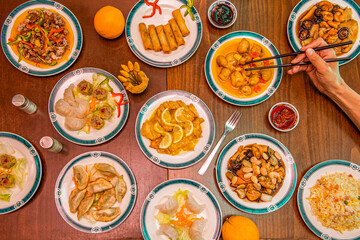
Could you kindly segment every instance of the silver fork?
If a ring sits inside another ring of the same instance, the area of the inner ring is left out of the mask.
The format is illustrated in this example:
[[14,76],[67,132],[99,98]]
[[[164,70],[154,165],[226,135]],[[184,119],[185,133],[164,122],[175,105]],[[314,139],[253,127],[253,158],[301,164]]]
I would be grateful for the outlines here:
[[206,160],[198,172],[201,175],[203,175],[206,171],[208,168],[221,144],[225,138],[227,134],[233,130],[236,126],[242,115],[243,114],[239,111],[235,111],[226,122],[224,132],[222,136],[215,147],[214,148],[211,153]]

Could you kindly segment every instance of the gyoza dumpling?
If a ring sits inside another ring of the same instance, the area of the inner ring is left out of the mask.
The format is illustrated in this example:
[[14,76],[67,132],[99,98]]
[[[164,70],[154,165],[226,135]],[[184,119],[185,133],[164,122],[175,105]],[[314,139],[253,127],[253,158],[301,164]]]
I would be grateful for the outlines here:
[[202,236],[204,229],[206,225],[207,221],[206,219],[196,219],[192,224],[189,230],[189,233],[191,240],[204,240],[204,238]]
[[85,189],[87,186],[89,177],[87,172],[84,166],[78,165],[73,167],[74,179],[76,185],[79,190]]
[[121,175],[118,179],[118,180],[115,187],[116,197],[117,201],[120,203],[125,195],[127,191],[127,188],[126,183],[123,178],[123,175]]
[[179,238],[178,231],[177,233],[176,229],[169,225],[160,225],[160,226],[157,232],[158,235],[162,235],[162,234],[167,236],[172,240],[177,240]]
[[73,93],[73,88],[75,87],[74,84],[70,84],[70,86],[69,87],[65,89],[63,96],[65,101],[71,105],[69,106],[75,106],[78,104],[75,101],[75,99]]
[[93,195],[86,197],[81,201],[79,207],[78,206],[78,210],[77,217],[79,221],[80,219],[80,217],[84,215],[91,207],[94,201],[95,196],[93,193]]
[[111,207],[115,204],[116,200],[115,192],[114,188],[111,188],[111,189],[104,191],[104,192],[99,199],[99,200],[97,204],[97,208],[102,210],[107,209]]
[[80,203],[83,199],[85,197],[86,189],[82,190],[80,190],[76,188],[71,193],[69,197],[69,205],[70,211],[71,213],[75,213],[77,210]]
[[76,98],[75,100],[77,104],[76,111],[76,116],[74,117],[80,118],[84,118],[86,116],[90,109],[90,105],[87,101],[80,98]]
[[88,192],[89,190],[89,193],[95,193],[104,191],[112,188],[113,187],[111,183],[108,181],[102,178],[100,178],[93,182],[89,183],[87,189]]
[[104,210],[93,211],[92,214],[93,218],[97,221],[108,222],[113,220],[118,216],[120,215],[120,208],[118,207],[114,208],[111,208]]
[[168,199],[165,203],[155,206],[155,208],[160,210],[160,211],[169,215],[172,215],[177,212],[178,206],[179,206],[177,200],[172,196],[168,198]]
[[67,116],[71,116],[75,117],[76,109],[71,106],[70,105],[70,104],[63,99],[59,99],[56,103],[55,105],[55,109],[56,113],[57,113],[61,115],[66,117]]
[[84,119],[75,118],[71,117],[65,117],[65,126],[68,130],[73,131],[77,131],[81,129],[85,126],[86,122]]
[[201,205],[198,203],[196,201],[193,197],[191,192],[190,191],[187,195],[186,206],[188,209],[194,213],[198,214],[202,212],[205,208],[207,206],[203,205],[205,204]]
[[103,175],[102,172],[99,171],[94,168],[93,167],[89,173],[89,182],[93,182],[100,178],[107,178],[107,176]]
[[94,165],[95,169],[97,169],[99,171],[104,175],[108,177],[112,177],[119,176],[119,175],[115,168],[109,164],[105,163],[95,163]]

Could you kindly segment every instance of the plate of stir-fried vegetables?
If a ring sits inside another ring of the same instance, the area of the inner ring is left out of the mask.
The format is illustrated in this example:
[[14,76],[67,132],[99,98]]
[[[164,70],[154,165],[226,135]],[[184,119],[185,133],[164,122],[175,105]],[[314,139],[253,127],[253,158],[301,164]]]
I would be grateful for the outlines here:
[[74,15],[64,6],[56,2],[39,0],[41,1],[29,1],[19,6],[9,14],[4,23],[1,32],[1,43],[3,51],[10,63],[20,70],[28,74],[38,76],[48,76],[57,74],[65,70],[73,64],[79,55],[82,47],[82,33],[80,24]]

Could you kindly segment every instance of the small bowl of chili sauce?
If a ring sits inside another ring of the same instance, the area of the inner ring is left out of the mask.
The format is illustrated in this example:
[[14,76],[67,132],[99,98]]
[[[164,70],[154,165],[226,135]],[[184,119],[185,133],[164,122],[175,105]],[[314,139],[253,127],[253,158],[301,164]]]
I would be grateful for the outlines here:
[[230,1],[220,0],[213,3],[212,3],[208,10],[208,18],[210,22],[214,27],[221,28],[227,28],[231,26],[235,21],[237,17],[237,11],[235,6]]
[[280,102],[280,103],[275,104],[270,110],[268,115],[269,121],[272,127],[279,131],[283,132],[287,132],[292,130],[298,125],[299,119],[299,113],[295,107],[292,104],[284,102]]

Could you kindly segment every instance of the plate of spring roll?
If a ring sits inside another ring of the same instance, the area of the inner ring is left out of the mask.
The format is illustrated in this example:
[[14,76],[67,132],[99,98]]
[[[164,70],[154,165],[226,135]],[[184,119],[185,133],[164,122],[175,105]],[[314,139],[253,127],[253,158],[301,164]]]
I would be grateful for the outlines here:
[[196,51],[201,41],[202,35],[202,24],[200,16],[194,7],[191,10],[194,17],[193,21],[189,15],[184,16],[186,9],[180,7],[187,4],[186,0],[159,0],[157,3],[161,10],[161,15],[158,10],[152,17],[143,18],[143,16],[151,15],[152,7],[147,5],[143,0],[141,0],[134,5],[128,16],[125,29],[127,41],[131,50],[139,59],[152,66],[164,68],[176,66],[188,60]]

